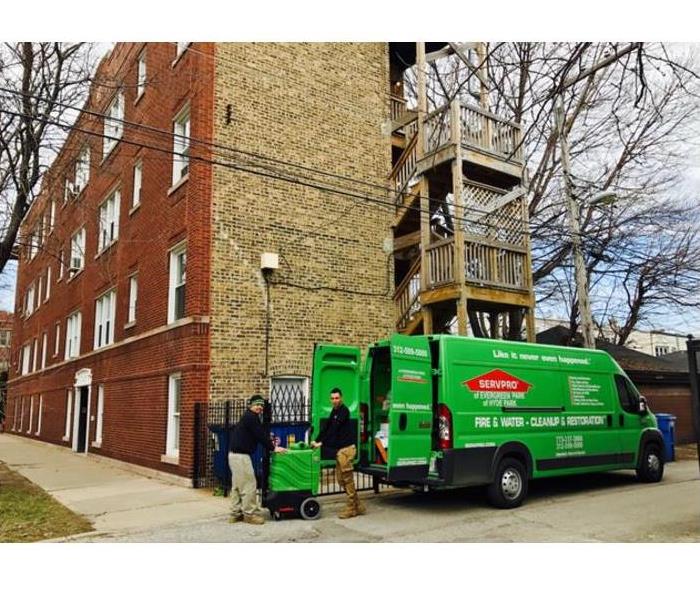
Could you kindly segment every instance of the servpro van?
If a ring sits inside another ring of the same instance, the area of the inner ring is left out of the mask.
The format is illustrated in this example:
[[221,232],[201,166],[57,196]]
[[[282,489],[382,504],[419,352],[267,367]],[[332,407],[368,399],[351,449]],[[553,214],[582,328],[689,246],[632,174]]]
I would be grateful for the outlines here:
[[506,509],[520,505],[526,497],[529,479],[619,469],[635,469],[641,482],[659,482],[664,474],[663,442],[653,414],[624,372],[608,354],[602,351],[446,335],[398,336],[371,345],[363,362],[360,348],[334,345],[316,345],[314,356],[311,417],[316,432],[330,412],[329,391],[339,386],[358,430],[358,470],[397,486],[418,486],[423,489],[486,485],[491,503]]

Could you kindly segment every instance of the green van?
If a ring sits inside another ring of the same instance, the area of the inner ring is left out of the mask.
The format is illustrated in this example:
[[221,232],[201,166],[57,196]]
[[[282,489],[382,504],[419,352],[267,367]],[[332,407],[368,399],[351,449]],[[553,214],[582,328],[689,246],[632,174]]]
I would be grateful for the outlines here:
[[315,432],[330,412],[329,391],[339,386],[358,429],[358,470],[395,486],[415,486],[425,490],[486,485],[491,503],[500,508],[518,507],[526,497],[529,479],[620,469],[635,469],[641,482],[659,482],[664,470],[663,438],[645,400],[616,362],[603,351],[446,335],[406,336],[398,334],[370,346],[363,362],[360,347],[317,344],[314,354],[311,415]]

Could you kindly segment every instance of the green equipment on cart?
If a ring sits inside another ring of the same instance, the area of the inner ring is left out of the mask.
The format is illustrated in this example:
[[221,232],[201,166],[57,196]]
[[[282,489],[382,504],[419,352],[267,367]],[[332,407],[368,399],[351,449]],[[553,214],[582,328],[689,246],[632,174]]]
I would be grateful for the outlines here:
[[313,449],[305,442],[290,443],[286,453],[270,453],[269,472],[267,478],[267,487],[263,499],[263,505],[268,508],[275,520],[300,516],[304,519],[309,520],[317,519],[320,515],[320,505],[315,497],[318,492],[321,468],[321,458],[320,449]]

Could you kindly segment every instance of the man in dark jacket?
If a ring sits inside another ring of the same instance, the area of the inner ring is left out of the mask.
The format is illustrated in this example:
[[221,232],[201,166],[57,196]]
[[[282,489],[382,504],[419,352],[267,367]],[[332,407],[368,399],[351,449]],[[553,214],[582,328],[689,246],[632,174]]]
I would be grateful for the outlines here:
[[231,490],[232,506],[231,523],[242,521],[251,524],[264,524],[261,507],[257,495],[257,488],[255,475],[252,462],[252,456],[258,444],[262,445],[270,451],[283,452],[285,448],[275,447],[261,420],[264,404],[263,398],[257,394],[250,398],[247,409],[235,427],[229,438],[229,449],[228,460],[232,475],[232,486]]
[[336,463],[336,477],[339,485],[347,494],[347,506],[339,513],[338,518],[349,518],[366,513],[365,507],[358,497],[354,480],[353,461],[356,455],[356,433],[353,429],[348,408],[343,404],[342,391],[338,388],[334,388],[329,395],[333,407],[328,419],[324,424],[312,447],[324,446],[324,456],[334,456]]

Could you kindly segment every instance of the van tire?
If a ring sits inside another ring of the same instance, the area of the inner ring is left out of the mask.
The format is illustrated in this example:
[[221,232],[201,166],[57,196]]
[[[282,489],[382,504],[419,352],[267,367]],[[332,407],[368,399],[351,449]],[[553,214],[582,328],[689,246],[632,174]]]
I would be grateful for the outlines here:
[[508,509],[515,508],[521,505],[527,495],[528,487],[528,476],[527,469],[521,461],[515,458],[507,457],[500,461],[495,471],[494,479],[487,489],[488,498],[491,504],[497,508]]
[[638,468],[636,470],[636,474],[639,481],[645,483],[657,483],[662,480],[664,471],[664,459],[662,449],[655,443],[649,443],[644,446]]

